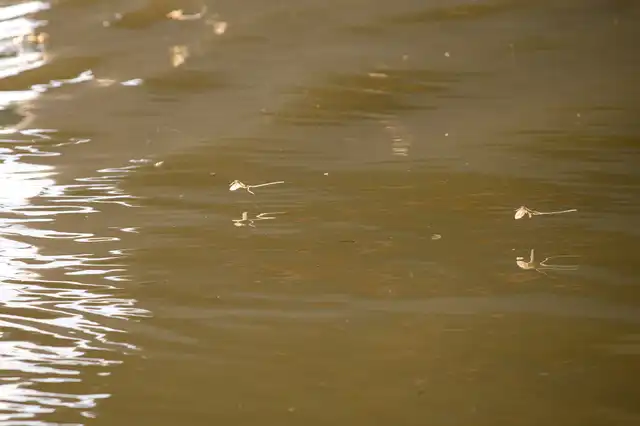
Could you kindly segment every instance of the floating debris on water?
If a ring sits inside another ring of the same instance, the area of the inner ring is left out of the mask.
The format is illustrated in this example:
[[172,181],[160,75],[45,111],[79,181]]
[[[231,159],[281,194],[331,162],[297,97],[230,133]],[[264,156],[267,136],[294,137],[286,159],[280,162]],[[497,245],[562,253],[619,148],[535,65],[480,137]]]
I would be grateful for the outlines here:
[[170,59],[171,63],[174,68],[179,66],[183,64],[190,55],[189,48],[185,45],[177,45],[173,46],[169,49]]
[[208,20],[207,25],[211,25],[213,28],[213,32],[217,35],[221,35],[225,33],[228,27],[228,23],[226,21],[222,21],[215,19],[212,19]]
[[207,7],[203,5],[201,12],[193,14],[185,14],[183,10],[181,9],[174,10],[168,13],[166,17],[170,19],[183,21],[190,20],[197,20],[202,18],[207,11]]

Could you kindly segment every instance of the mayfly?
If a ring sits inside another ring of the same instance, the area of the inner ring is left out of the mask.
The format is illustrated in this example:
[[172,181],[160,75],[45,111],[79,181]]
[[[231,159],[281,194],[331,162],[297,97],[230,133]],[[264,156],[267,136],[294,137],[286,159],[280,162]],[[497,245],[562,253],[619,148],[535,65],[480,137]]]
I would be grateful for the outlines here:
[[242,182],[238,180],[234,180],[230,185],[229,190],[231,191],[235,191],[238,189],[244,189],[248,192],[255,195],[253,191],[251,189],[253,188],[266,186],[270,185],[281,184],[285,182],[283,181],[278,181],[255,185],[247,185]]
[[570,209],[558,211],[542,212],[527,208],[526,206],[522,206],[516,210],[515,217],[516,220],[520,219],[527,216],[532,219],[532,216],[543,215],[550,215],[566,213],[573,212],[577,211],[577,209]]

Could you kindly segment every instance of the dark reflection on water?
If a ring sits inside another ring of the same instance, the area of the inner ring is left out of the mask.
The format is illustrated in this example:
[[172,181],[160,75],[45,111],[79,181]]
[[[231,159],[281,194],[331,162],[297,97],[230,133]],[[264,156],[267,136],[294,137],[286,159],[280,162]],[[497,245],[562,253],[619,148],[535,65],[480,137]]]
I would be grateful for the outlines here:
[[[328,77],[327,85],[323,87],[303,87],[286,95],[299,99],[283,107],[275,114],[276,120],[300,125],[304,124],[313,125],[344,124],[354,119],[378,119],[405,111],[435,109],[437,100],[451,95],[450,84],[473,76],[461,73],[426,70],[379,69],[360,75],[337,75]],[[430,100],[425,95],[430,95],[434,98]],[[417,103],[418,98],[421,102]]]
[[479,19],[508,11],[513,7],[518,5],[518,1],[491,1],[493,2],[471,3],[456,4],[438,7],[431,5],[421,10],[416,10],[406,14],[402,14],[389,18],[388,22],[402,25],[411,24],[418,24],[432,22],[445,22],[450,20]]

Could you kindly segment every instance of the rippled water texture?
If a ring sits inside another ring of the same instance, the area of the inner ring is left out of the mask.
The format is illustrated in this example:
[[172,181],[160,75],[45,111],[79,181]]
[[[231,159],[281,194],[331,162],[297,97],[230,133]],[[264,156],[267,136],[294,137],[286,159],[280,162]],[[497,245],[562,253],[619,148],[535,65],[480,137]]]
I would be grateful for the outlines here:
[[2,209],[0,237],[1,246],[0,299],[3,308],[0,316],[2,347],[0,363],[3,372],[0,395],[3,420],[33,419],[68,408],[76,408],[83,416],[92,417],[97,401],[110,395],[92,385],[99,377],[111,374],[111,367],[121,362],[122,355],[136,349],[136,345],[123,337],[125,320],[149,316],[148,312],[136,306],[136,301],[122,292],[122,283],[130,281],[126,266],[127,248],[120,235],[129,230],[107,225],[106,221],[98,219],[102,226],[88,225],[94,215],[104,215],[114,208],[130,207],[131,196],[118,188],[118,181],[136,166],[97,170],[94,176],[80,177],[65,184],[55,166],[43,164],[48,158],[63,154],[66,143],[55,143],[55,132],[38,134],[15,131],[4,134],[2,139],[0,173],[1,180],[0,203]]
[[282,1],[64,0],[48,2],[0,1],[0,425],[150,424],[373,425],[624,425],[640,425],[640,297],[637,268],[640,203],[640,55],[640,6],[627,0],[516,0]]
[[[78,144],[91,142],[90,138],[70,137],[58,129],[38,129],[31,126],[30,104],[51,90],[89,80],[90,70],[69,78],[46,80],[48,63],[39,30],[47,23],[32,17],[32,13],[49,9],[48,3],[28,2],[0,8],[0,74],[3,86],[14,89],[0,92],[0,253],[1,350],[0,417],[2,424],[42,424],[46,421],[63,424],[70,413],[77,419],[94,417],[96,405],[111,394],[99,384],[122,360],[125,354],[137,350],[137,345],[125,337],[127,320],[149,316],[149,312],[137,306],[136,300],[122,291],[122,284],[131,280],[126,265],[129,248],[122,238],[123,232],[134,231],[109,225],[109,220],[92,218],[116,213],[117,209],[130,208],[133,197],[120,188],[120,180],[138,166],[131,164],[121,167],[97,170],[85,175],[63,172],[54,160]],[[36,77],[29,77],[29,73],[41,73]]]

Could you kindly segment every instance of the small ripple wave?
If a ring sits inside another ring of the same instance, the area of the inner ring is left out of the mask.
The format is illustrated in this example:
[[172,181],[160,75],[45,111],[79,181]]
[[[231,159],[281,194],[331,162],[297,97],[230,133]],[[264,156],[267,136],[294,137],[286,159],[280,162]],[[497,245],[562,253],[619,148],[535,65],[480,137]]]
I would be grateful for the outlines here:
[[[128,296],[122,286],[131,279],[127,274],[127,259],[130,252],[120,236],[113,234],[113,227],[106,226],[102,219],[91,219],[106,216],[105,209],[135,207],[135,198],[118,187],[122,178],[141,165],[129,163],[123,167],[98,170],[95,175],[76,178],[70,183],[59,182],[59,172],[52,166],[38,164],[44,156],[56,154],[56,132],[23,132],[0,142],[0,270],[0,424],[56,424],[62,410],[67,421],[73,411],[81,424],[83,418],[94,417],[93,410],[99,400],[109,397],[96,383],[95,376],[110,376],[112,367],[123,362],[127,354],[140,349],[126,339],[126,322],[150,316],[149,312],[136,306],[138,301]],[[123,235],[132,235],[131,226],[116,230]]]

